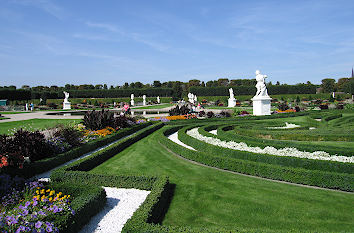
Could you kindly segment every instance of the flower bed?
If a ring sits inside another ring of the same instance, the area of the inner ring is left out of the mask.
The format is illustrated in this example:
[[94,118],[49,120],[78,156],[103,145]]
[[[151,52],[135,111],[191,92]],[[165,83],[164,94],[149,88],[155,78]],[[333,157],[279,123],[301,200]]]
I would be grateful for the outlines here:
[[222,147],[236,150],[252,152],[252,153],[267,154],[279,156],[290,156],[294,157],[311,159],[320,160],[334,161],[339,162],[354,163],[354,157],[339,156],[335,155],[330,155],[329,153],[322,151],[308,152],[304,151],[300,151],[295,148],[285,148],[279,149],[272,147],[268,146],[264,148],[247,146],[247,144],[243,142],[238,143],[233,141],[223,141],[217,138],[211,137],[207,137],[202,135],[198,132],[198,128],[194,128],[186,132],[188,135],[192,137],[205,142],[213,145]]
[[[56,191],[38,182],[27,182],[20,188],[17,186],[12,186],[7,190],[1,200],[0,207],[0,222],[1,232],[59,232],[57,220],[64,215],[74,215],[75,213],[70,204],[71,200],[71,196]],[[7,177],[7,179],[12,179]]]

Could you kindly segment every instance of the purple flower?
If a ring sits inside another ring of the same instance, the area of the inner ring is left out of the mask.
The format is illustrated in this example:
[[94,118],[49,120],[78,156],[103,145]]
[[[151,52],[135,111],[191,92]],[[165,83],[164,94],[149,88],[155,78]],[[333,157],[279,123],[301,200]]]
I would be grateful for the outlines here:
[[38,214],[44,216],[47,214],[43,211],[41,209],[39,212],[38,210]]
[[23,232],[21,231],[25,232],[26,230],[26,228],[25,227],[21,225],[16,231],[16,233]]
[[25,207],[27,208],[31,203],[32,202],[28,201],[25,203]]
[[13,216],[7,216],[6,219],[8,221],[9,225],[13,225],[18,223],[17,219],[12,215]]
[[36,198],[33,198],[33,206],[35,206],[39,203],[38,202]]
[[37,229],[41,227],[42,226],[42,222],[41,221],[37,221],[37,224],[36,222],[35,226]]

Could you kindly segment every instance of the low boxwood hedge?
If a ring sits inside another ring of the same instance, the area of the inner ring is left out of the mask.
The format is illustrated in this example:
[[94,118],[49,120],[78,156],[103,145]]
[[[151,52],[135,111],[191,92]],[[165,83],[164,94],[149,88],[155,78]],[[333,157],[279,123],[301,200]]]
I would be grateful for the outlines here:
[[52,182],[48,186],[53,189],[57,191],[63,192],[65,194],[70,194],[72,197],[71,207],[75,212],[74,216],[70,214],[62,215],[55,215],[55,219],[51,219],[58,228],[60,232],[69,233],[74,233],[79,231],[81,227],[87,223],[90,219],[93,216],[97,213],[104,207],[106,200],[106,194],[103,188],[99,186],[95,185],[85,185],[77,183],[63,183]]
[[261,162],[257,162],[241,159],[222,156],[212,153],[208,153],[201,151],[193,151],[185,148],[169,140],[165,135],[169,135],[166,133],[171,131],[173,129],[169,129],[160,134],[159,138],[163,143],[163,144],[176,153],[188,159],[210,166],[241,173],[256,176],[267,178],[275,180],[280,180],[295,183],[321,187],[325,188],[336,189],[353,192],[354,190],[354,174],[339,173],[315,170],[307,170],[309,169],[282,166],[274,164],[269,164]]
[[6,173],[6,174],[22,176],[22,177],[29,178],[42,173],[50,170],[71,160],[79,157],[85,154],[98,148],[120,139],[152,124],[148,122],[141,124],[132,126],[131,128],[125,128],[120,130],[116,133],[102,138],[99,138],[95,140],[82,145],[64,153],[56,155],[56,156],[37,161],[33,163],[27,164],[21,169],[10,167],[6,167],[0,168],[0,173]]
[[[295,141],[275,140],[260,138],[252,137],[238,134],[232,130],[234,126],[232,125],[226,125],[218,127],[218,131],[217,135],[213,135],[213,137],[216,137],[222,140],[229,141],[244,142],[250,146],[257,146],[263,148],[267,146],[272,146],[276,148],[295,147],[300,150],[305,151],[311,152],[318,151],[325,151],[331,154],[336,154],[344,156],[352,156],[353,150],[349,148],[339,148],[334,146],[326,145],[312,145],[303,141]],[[202,135],[204,133],[201,131]]]
[[[261,154],[243,151],[234,150],[232,149],[215,146],[196,139],[186,134],[186,131],[193,127],[185,127],[179,131],[179,139],[183,142],[187,144],[200,151],[216,154],[223,157],[227,157],[247,160],[251,161],[290,167],[295,167],[302,168],[310,170],[317,170],[331,172],[343,173],[354,174],[354,164],[329,161],[315,160],[303,158],[270,155],[266,154]],[[205,136],[211,137],[213,135],[205,131],[209,126],[205,127],[200,127],[199,132]]]

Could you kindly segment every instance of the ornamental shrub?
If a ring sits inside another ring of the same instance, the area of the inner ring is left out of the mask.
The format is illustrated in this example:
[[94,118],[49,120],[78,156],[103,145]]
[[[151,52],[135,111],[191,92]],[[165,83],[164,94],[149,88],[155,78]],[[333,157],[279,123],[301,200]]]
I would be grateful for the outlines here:
[[214,113],[212,111],[208,111],[210,112],[207,112],[207,117],[210,118],[214,117]]
[[103,109],[100,111],[96,111],[94,110],[86,112],[82,123],[89,129],[94,130],[99,130],[105,128],[109,126],[111,127],[114,126],[114,116],[112,112],[106,111]]
[[0,154],[5,155],[3,154],[7,153],[8,157],[17,157],[21,156],[29,158],[31,162],[39,160],[48,157],[53,156],[54,152],[46,141],[44,135],[38,131],[32,132],[20,129],[12,136],[8,136],[4,135],[0,136]]

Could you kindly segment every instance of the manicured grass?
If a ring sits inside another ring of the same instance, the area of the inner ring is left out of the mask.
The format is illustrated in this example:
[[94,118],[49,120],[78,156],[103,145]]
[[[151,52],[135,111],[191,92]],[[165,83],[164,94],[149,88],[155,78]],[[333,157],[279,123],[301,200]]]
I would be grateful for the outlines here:
[[173,104],[162,104],[158,105],[154,105],[144,106],[140,107],[132,108],[133,110],[136,109],[160,109],[173,106]]
[[34,130],[43,130],[41,129],[51,128],[59,124],[65,124],[63,125],[73,124],[77,124],[82,120],[78,119],[30,119],[32,120],[17,121],[0,123],[0,134],[12,134],[10,133],[17,130],[15,129],[25,128],[23,129]]
[[167,175],[172,183],[176,184],[176,190],[171,204],[162,225],[197,226],[209,227],[218,226],[242,228],[246,230],[256,229],[260,231],[270,230],[287,231],[316,231],[321,232],[350,231],[354,229],[353,205],[354,195],[338,192],[301,187],[253,178],[229,173],[195,165],[174,156],[156,141],[155,133],[131,146],[119,154],[89,172],[101,174],[118,174],[123,173],[134,174]]

